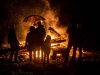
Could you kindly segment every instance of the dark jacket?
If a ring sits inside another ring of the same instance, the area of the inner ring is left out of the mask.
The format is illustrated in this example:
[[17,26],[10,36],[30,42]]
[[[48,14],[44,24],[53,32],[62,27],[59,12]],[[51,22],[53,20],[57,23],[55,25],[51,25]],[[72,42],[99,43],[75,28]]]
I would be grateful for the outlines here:
[[14,28],[10,28],[9,30],[8,37],[8,43],[10,44],[11,48],[18,48],[19,47],[19,43],[17,37],[16,36],[15,29]]

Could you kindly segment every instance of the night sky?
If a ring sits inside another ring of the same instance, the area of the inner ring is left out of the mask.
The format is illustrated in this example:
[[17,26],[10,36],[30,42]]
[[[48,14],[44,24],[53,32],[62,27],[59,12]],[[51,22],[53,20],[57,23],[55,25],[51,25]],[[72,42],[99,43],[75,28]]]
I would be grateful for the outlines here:
[[[78,1],[76,2],[73,0],[58,0],[60,1],[56,0],[49,0],[51,8],[55,10],[56,10],[57,6],[61,7],[60,8],[60,14],[59,18],[60,16],[60,21],[62,21],[62,23],[66,23],[66,19],[70,18],[74,18],[73,17],[78,19],[79,20],[83,23],[89,24],[88,25],[89,27],[90,21],[91,23],[95,21],[95,23],[99,12],[97,11],[99,11],[99,7],[97,3],[96,1],[96,3],[91,1],[92,2],[80,1],[76,0]],[[13,15],[15,18],[23,14],[24,15],[21,11],[21,10],[25,10],[22,8],[29,8],[33,10],[34,10],[33,7],[41,7],[41,10],[44,4],[43,5],[42,0],[29,0],[31,1],[27,0],[8,0],[10,1],[4,0],[0,0],[0,20],[4,20],[1,22],[0,23],[4,23],[2,22],[6,21]]]
[[[87,35],[88,44],[98,50],[99,48],[100,50],[99,44],[98,44],[100,40],[100,39],[99,35],[100,37],[99,31],[100,33],[99,25],[100,25],[98,21],[99,21],[98,14],[99,16],[99,3],[97,2],[91,2],[93,1],[87,2],[87,0],[82,1],[78,0],[77,1],[76,3],[74,0],[48,0],[50,3],[51,10],[52,9],[56,11],[59,9],[59,21],[60,21],[62,25],[66,26],[71,20],[72,19],[74,18],[75,19],[82,24],[85,31]],[[33,9],[37,7],[41,10],[39,11],[43,11],[42,8],[45,7],[44,3],[42,2],[47,0],[0,0],[0,42],[2,42],[2,40],[4,37],[6,33],[5,33],[7,28],[10,23],[15,22],[13,23],[18,23],[18,18],[20,18],[22,16],[26,16],[33,13],[31,10],[35,10]],[[44,8],[47,9],[49,8]]]

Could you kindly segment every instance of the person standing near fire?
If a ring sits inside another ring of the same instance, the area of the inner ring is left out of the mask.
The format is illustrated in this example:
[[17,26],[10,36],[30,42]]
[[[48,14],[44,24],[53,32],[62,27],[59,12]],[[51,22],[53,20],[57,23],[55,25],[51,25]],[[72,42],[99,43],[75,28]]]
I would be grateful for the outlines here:
[[36,38],[35,31],[35,27],[31,26],[30,28],[30,32],[28,34],[27,32],[26,40],[25,47],[27,47],[27,49],[29,52],[30,62],[32,62],[32,50],[34,53],[34,63],[36,60]]
[[[13,58],[13,54],[15,57],[14,58],[15,62],[18,62],[17,58],[18,56],[18,50],[20,49],[19,44],[19,42],[16,36],[16,34],[15,30],[14,25],[11,25],[10,30],[9,28],[8,39],[8,44],[10,44],[11,50],[10,58],[10,62],[14,61],[12,60]],[[15,56],[14,54],[15,52]]]
[[67,51],[66,54],[65,58],[64,65],[66,65],[68,61],[69,53],[72,47],[73,47],[73,51],[72,60],[71,60],[73,64],[75,62],[76,52],[78,46],[79,34],[76,20],[72,20],[71,24],[73,25],[71,26],[69,26],[67,30],[68,38],[69,38]]
[[41,59],[43,62],[43,45],[44,39],[46,35],[46,33],[45,29],[41,23],[40,21],[36,24],[38,24],[38,28],[37,26],[36,31],[37,39],[35,40],[37,40],[36,44],[37,42],[38,54],[38,60],[39,58],[39,52],[41,48],[41,52],[42,56]]
[[45,64],[45,61],[47,57],[47,62],[49,65],[49,57],[51,45],[51,41],[50,43],[51,39],[50,35],[47,35],[47,36],[44,42],[43,47],[44,55],[44,59],[43,63]]
[[82,53],[83,43],[86,37],[86,35],[82,27],[82,24],[80,23],[78,23],[79,33],[79,41],[78,41],[79,53],[78,61],[81,62],[82,57]]

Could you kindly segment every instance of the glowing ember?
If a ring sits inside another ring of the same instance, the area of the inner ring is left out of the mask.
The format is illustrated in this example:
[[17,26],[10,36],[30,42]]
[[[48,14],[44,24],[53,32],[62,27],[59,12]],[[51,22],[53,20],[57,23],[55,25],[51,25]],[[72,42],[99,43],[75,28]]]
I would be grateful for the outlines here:
[[58,55],[58,57],[63,55],[59,53],[60,54],[56,54],[57,57]]
[[[79,56],[79,49],[77,49],[76,52],[76,58],[80,57]],[[69,55],[70,56],[72,57],[73,53],[73,50],[71,48]],[[86,52],[82,50],[82,53],[84,53]]]

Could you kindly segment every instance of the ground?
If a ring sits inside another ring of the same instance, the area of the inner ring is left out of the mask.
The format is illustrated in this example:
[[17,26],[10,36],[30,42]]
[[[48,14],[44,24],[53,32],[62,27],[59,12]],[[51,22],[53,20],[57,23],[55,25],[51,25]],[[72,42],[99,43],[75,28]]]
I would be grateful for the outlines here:
[[54,64],[48,64],[42,65],[44,64],[38,64],[40,63],[36,64],[27,62],[23,62],[19,63],[0,63],[0,75],[100,75],[100,67],[99,69],[100,65],[100,62],[88,62],[76,63],[74,64],[70,63],[66,66],[61,66]]
[[14,63],[16,62],[11,63],[7,60],[3,58],[0,58],[0,75],[100,75],[100,55],[96,53],[91,54],[85,53],[87,54],[83,56],[82,61],[83,62],[78,62],[76,58],[76,63],[71,63],[70,59],[68,63],[66,66],[63,66],[63,62],[61,58],[61,60],[59,59],[55,60],[51,60],[50,63],[51,64],[44,64],[40,62],[36,63],[32,62],[31,63],[28,61],[21,61],[18,63]]

